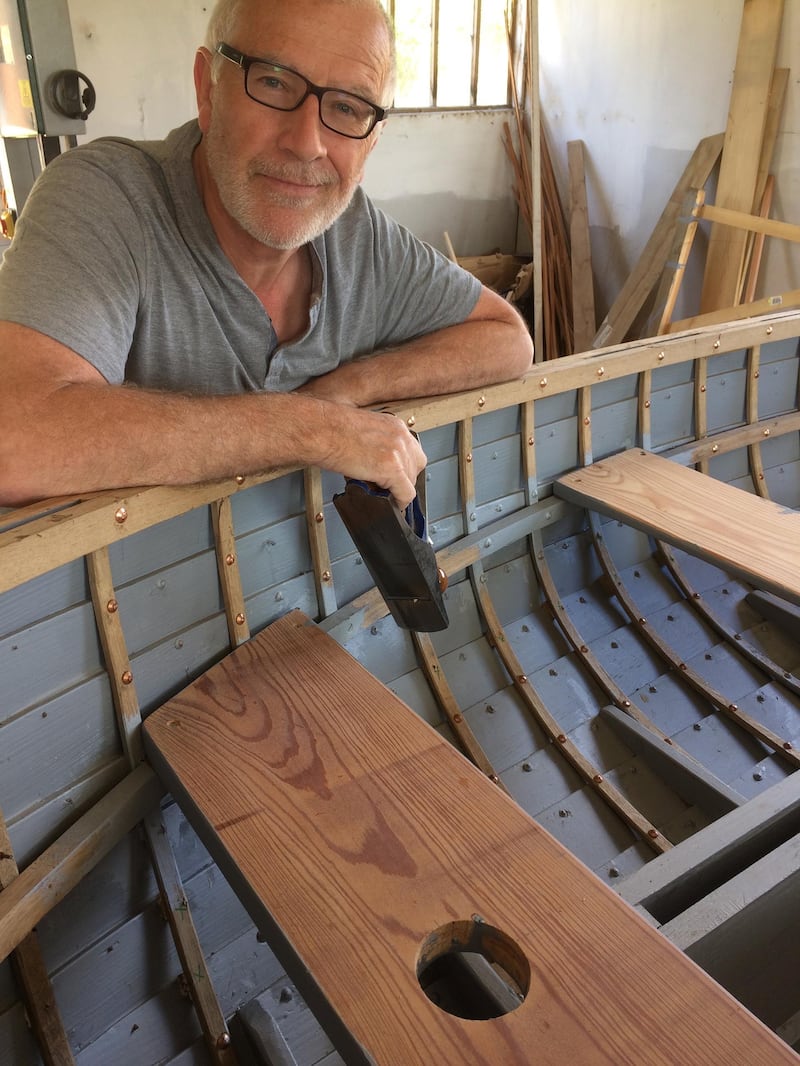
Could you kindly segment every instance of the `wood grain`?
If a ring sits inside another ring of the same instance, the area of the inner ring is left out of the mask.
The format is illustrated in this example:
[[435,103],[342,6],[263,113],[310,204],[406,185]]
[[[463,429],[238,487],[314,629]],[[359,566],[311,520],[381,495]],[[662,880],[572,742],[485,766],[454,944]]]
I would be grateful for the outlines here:
[[[756,199],[762,149],[766,128],[784,5],[783,0],[745,0],[716,199],[718,207],[744,212],[752,211]],[[701,315],[736,304],[746,244],[746,232],[722,228],[714,225],[710,237],[700,307]]]
[[570,501],[607,514],[737,574],[761,588],[800,604],[800,512],[793,511],[652,453],[634,448],[563,476],[553,485],[556,494]]
[[[795,1054],[643,920],[301,612],[295,610],[243,645],[144,722],[148,755],[263,931],[267,932],[324,1020],[329,1009],[351,1035],[344,1051],[346,1062],[403,1065],[466,1062],[476,1066],[582,1063],[687,1064],[797,1062]],[[469,921],[475,914],[516,942],[530,968],[530,992],[518,1010],[488,1021],[468,1021],[444,1012],[425,997],[415,974],[425,938],[447,923]]]

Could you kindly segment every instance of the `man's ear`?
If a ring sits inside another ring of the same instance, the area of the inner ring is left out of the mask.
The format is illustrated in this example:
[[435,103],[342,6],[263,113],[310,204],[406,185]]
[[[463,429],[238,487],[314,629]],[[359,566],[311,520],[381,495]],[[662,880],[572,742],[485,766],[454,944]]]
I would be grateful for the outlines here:
[[201,47],[196,52],[194,64],[194,79],[198,111],[198,118],[201,132],[207,132],[211,117],[213,84],[211,66],[213,59],[212,55],[205,47]]

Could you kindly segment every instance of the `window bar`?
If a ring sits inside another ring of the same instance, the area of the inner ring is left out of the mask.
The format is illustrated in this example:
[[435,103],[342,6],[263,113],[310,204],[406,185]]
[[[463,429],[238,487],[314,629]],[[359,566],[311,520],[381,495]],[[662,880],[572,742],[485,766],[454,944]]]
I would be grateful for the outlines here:
[[482,21],[482,0],[474,0],[473,9],[472,57],[470,95],[470,106],[477,106],[480,54],[481,29]]
[[432,0],[432,23],[431,46],[432,50],[431,67],[431,106],[436,107],[438,103],[438,63],[439,41],[440,19],[440,9],[439,0]]

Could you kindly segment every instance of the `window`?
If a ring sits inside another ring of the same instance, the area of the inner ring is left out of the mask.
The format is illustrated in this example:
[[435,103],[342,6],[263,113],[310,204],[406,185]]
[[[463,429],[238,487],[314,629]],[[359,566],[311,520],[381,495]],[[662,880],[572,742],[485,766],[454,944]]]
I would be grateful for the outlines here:
[[516,0],[382,0],[394,23],[397,37],[398,79],[394,107],[401,109],[491,107],[509,105],[508,44],[506,24],[514,26]]

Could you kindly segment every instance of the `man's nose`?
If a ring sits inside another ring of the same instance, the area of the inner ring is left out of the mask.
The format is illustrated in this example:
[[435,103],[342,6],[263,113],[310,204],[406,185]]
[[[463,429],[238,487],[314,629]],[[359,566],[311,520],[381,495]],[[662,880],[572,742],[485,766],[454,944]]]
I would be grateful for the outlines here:
[[323,142],[323,127],[320,116],[320,100],[310,93],[300,107],[290,112],[285,112],[281,133],[278,140],[279,147],[289,150],[299,159],[310,161],[326,154]]

